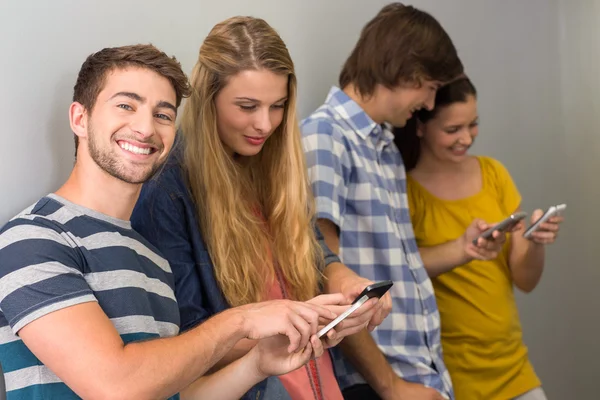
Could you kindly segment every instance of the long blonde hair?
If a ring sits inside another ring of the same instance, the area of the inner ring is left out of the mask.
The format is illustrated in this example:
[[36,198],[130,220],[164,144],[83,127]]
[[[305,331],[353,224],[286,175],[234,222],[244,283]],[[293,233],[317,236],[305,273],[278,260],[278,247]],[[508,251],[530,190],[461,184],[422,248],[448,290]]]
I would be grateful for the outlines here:
[[[184,165],[191,193],[197,207],[199,225],[214,265],[216,278],[227,301],[233,306],[264,300],[268,290],[267,286],[276,276],[276,265],[286,281],[290,299],[306,300],[316,295],[321,276],[317,266],[324,260],[313,230],[314,202],[308,181],[296,110],[297,84],[292,60],[282,39],[264,20],[250,17],[234,17],[217,24],[211,31],[201,46],[197,63],[192,72],[192,94],[185,106],[181,121],[181,128],[184,138]],[[288,99],[281,124],[266,142],[261,152],[245,161],[243,166],[228,155],[218,135],[215,98],[230,77],[242,71],[263,69],[288,77]]]

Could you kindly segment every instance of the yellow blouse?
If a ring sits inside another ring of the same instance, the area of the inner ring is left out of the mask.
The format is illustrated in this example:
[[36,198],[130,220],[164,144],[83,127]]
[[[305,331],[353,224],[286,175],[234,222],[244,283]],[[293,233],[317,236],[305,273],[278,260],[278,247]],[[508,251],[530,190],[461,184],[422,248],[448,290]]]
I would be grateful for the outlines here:
[[[442,323],[442,343],[444,359],[452,379],[457,400],[508,400],[541,385],[528,359],[528,351],[522,340],[522,334],[508,261],[510,244],[508,240],[497,259],[488,261],[475,260],[432,279]],[[474,196],[454,201],[443,200],[434,196],[409,176],[407,181],[410,212],[418,247],[434,246],[460,237],[476,217],[491,223],[504,219],[520,206],[521,197],[507,170],[499,161],[486,157],[479,157],[483,182],[482,190]]]

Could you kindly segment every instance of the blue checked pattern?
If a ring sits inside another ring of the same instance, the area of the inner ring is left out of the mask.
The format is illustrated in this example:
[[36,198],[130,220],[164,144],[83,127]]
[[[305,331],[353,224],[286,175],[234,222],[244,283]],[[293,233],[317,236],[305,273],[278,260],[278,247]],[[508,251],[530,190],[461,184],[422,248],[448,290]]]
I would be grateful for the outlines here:
[[[330,220],[340,228],[340,258],[346,265],[365,278],[376,281],[389,279],[395,281],[391,291],[393,306],[391,314],[371,335],[396,373],[405,380],[417,382],[436,389],[449,398],[454,398],[450,377],[443,361],[440,334],[440,319],[432,285],[420,258],[409,214],[406,190],[406,171],[390,130],[377,124],[352,100],[340,89],[332,87],[324,105],[302,122],[303,143],[319,217]],[[334,355],[336,374],[342,388],[365,382],[363,378],[336,348]]]

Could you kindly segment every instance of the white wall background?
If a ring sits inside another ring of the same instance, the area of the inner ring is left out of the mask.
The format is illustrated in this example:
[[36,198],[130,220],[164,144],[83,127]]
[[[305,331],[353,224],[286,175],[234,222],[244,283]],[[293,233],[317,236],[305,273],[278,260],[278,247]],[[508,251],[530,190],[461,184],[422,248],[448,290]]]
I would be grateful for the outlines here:
[[[590,399],[598,397],[595,380],[600,350],[596,337],[600,323],[595,306],[600,304],[600,268],[592,252],[600,219],[594,208],[600,187],[591,174],[599,170],[600,84],[600,6],[598,0],[503,0],[415,0],[412,4],[434,14],[448,30],[480,94],[481,131],[476,150],[497,157],[507,165],[523,195],[526,211],[564,201],[570,204],[560,241],[549,250],[546,271],[541,284],[533,294],[519,297],[520,310],[530,355],[551,399]],[[295,59],[300,85],[300,112],[303,117],[322,102],[331,84],[335,84],[339,70],[364,25],[388,0],[256,0],[251,2],[239,0],[208,1],[200,0],[147,1],[0,0],[0,114],[2,118],[0,156],[0,224],[41,196],[56,189],[67,177],[72,166],[73,143],[66,115],[78,69],[87,55],[103,47],[150,41],[168,53],[176,55],[189,74],[195,62],[200,43],[214,24],[232,15],[252,15],[262,17],[281,33]]]

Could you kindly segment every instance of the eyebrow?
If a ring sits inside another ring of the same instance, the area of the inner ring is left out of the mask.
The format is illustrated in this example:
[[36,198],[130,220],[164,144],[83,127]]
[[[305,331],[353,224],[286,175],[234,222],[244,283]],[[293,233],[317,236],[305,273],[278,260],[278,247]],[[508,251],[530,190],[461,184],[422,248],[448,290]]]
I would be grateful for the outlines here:
[[[246,97],[236,97],[235,99],[237,100],[250,101],[252,102],[261,103],[261,101],[257,99]],[[285,96],[280,99],[274,102],[275,103],[276,103],[287,100],[288,98],[289,97]]]
[[[132,92],[118,92],[109,98],[109,101],[117,97],[127,97],[133,100],[137,101],[141,103],[145,103],[147,98],[142,97],[136,93]],[[166,108],[172,110],[177,115],[177,109],[174,105],[167,101],[159,101],[156,106],[158,108]]]

